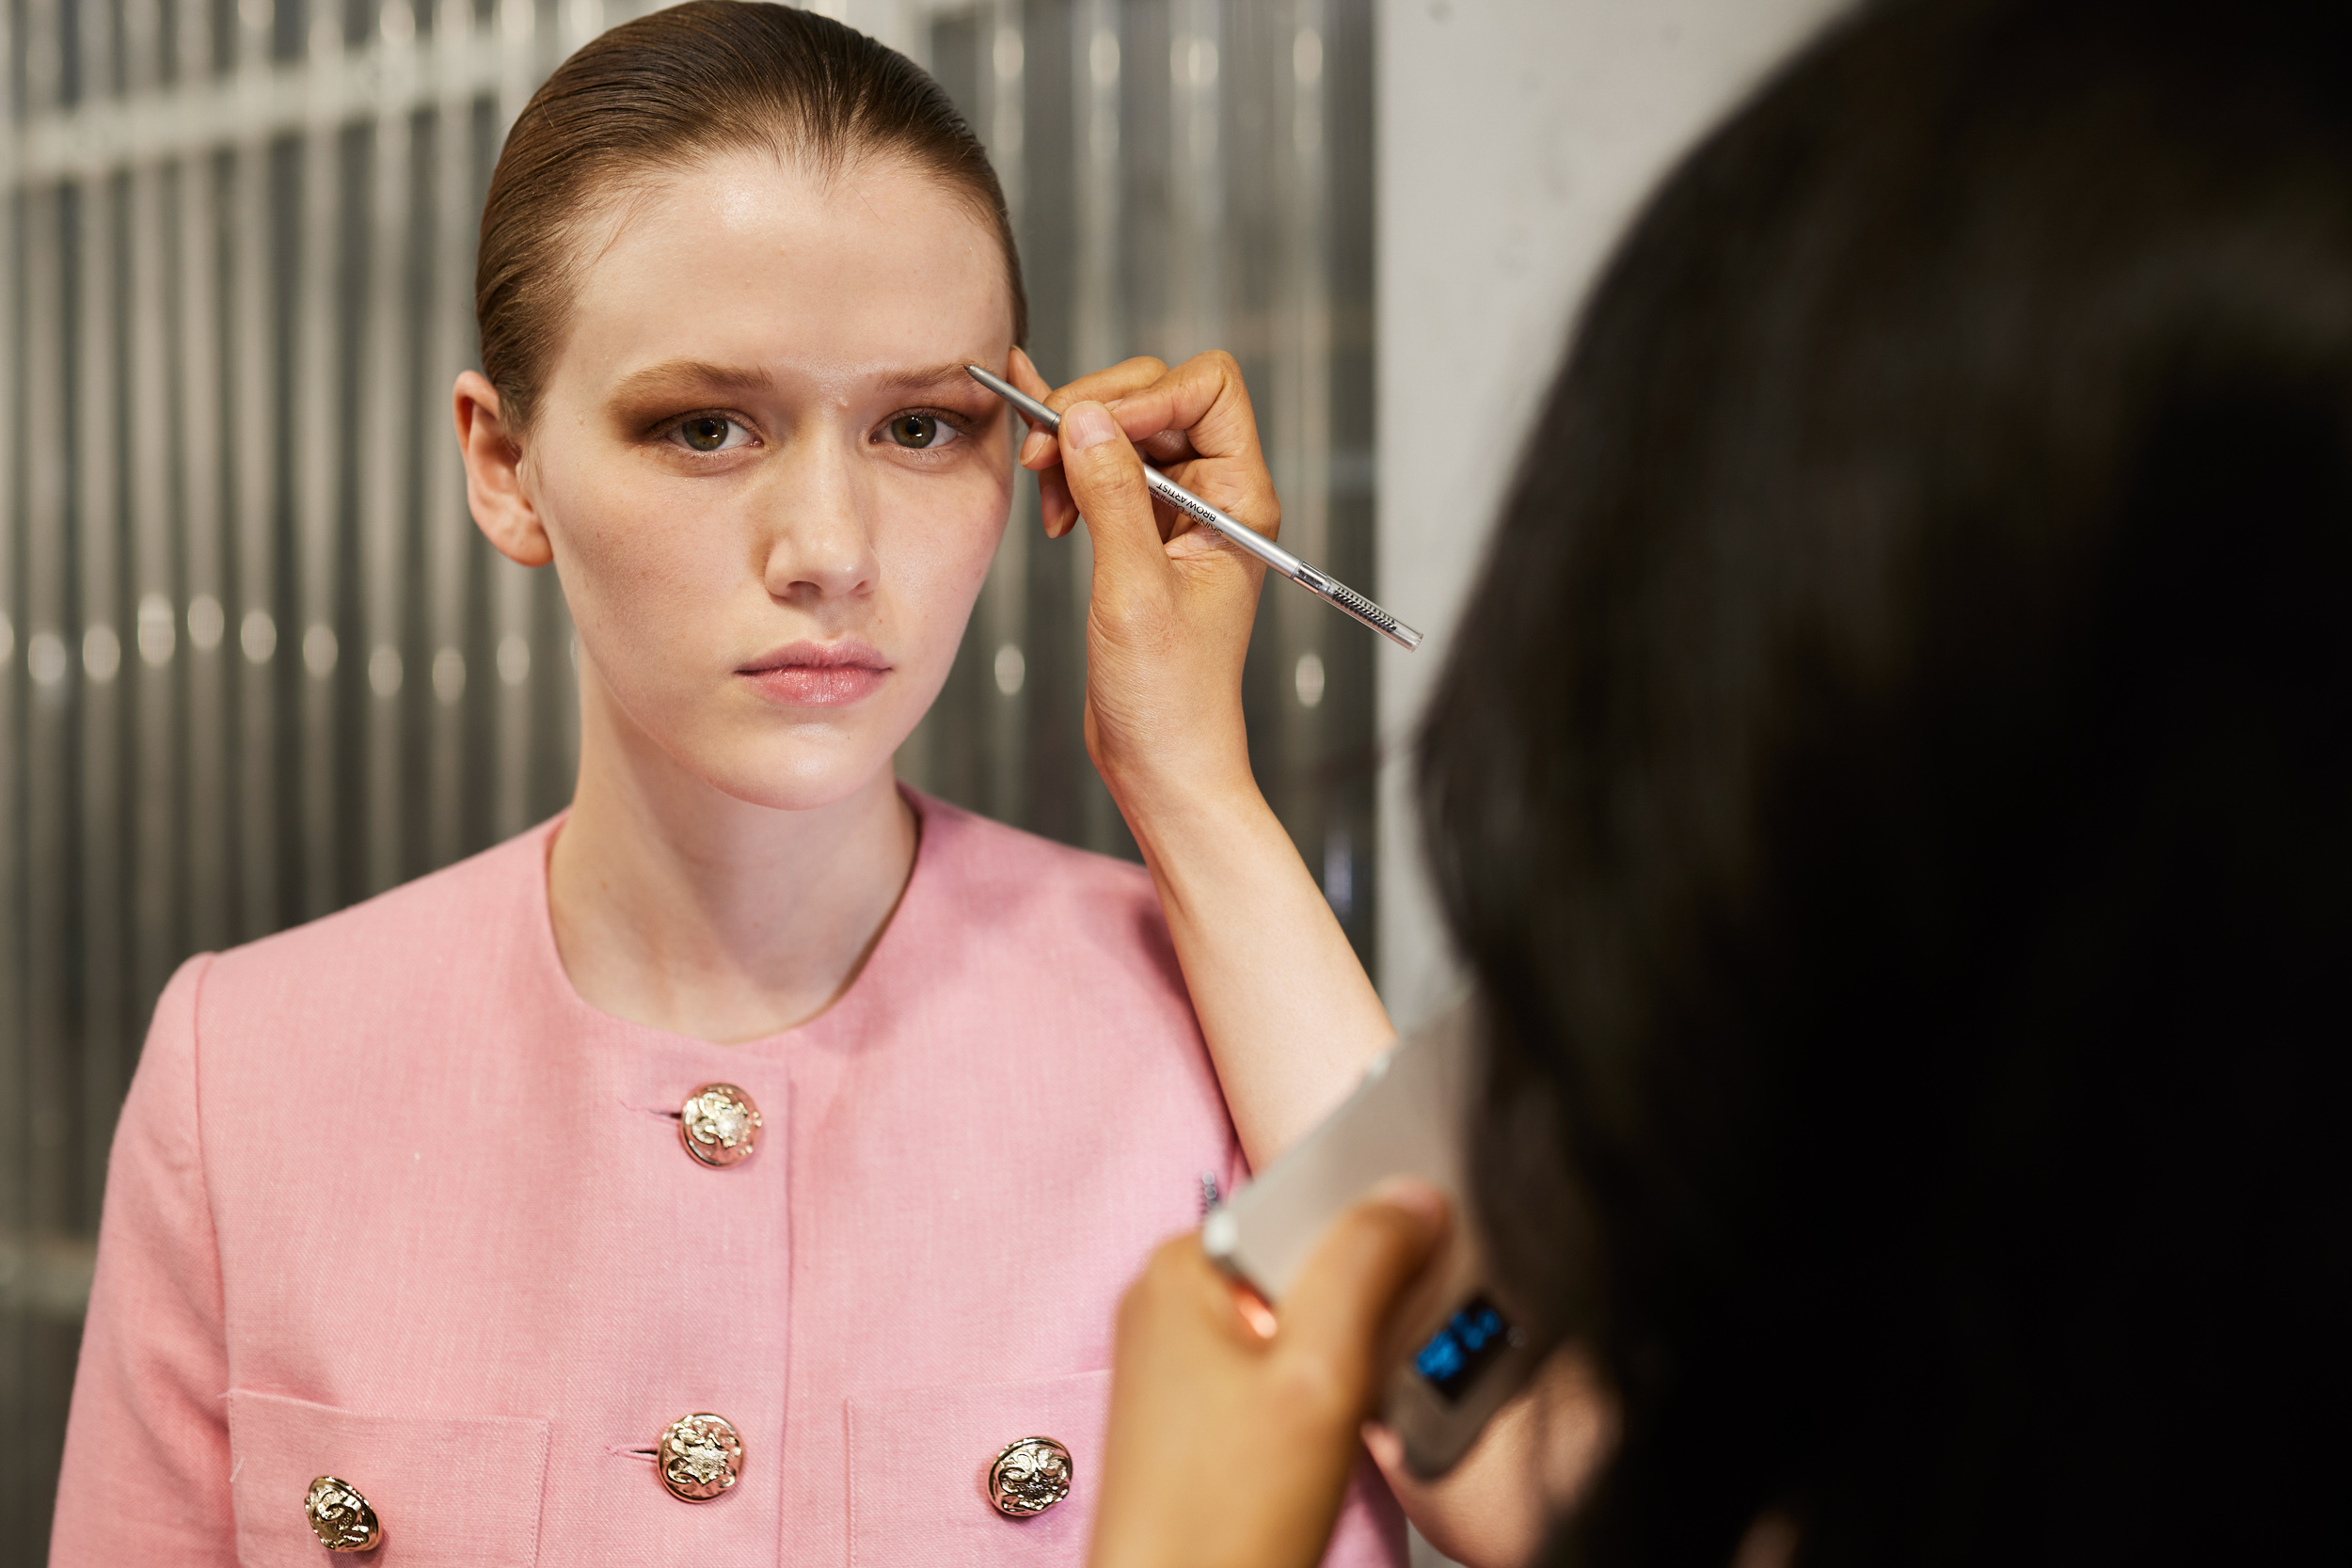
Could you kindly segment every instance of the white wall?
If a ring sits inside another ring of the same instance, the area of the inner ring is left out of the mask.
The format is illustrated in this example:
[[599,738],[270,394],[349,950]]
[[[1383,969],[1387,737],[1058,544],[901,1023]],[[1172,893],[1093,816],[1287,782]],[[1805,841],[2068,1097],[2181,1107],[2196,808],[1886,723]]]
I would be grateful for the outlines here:
[[1381,646],[1379,713],[1385,751],[1380,846],[1380,985],[1393,1017],[1406,1028],[1429,1016],[1455,982],[1422,864],[1404,765],[1412,727],[1441,662],[1535,398],[1557,365],[1575,302],[1623,225],[1669,162],[1749,87],[1838,6],[1834,0],[1380,0],[1377,69],[1379,600],[1429,637],[1418,653]]

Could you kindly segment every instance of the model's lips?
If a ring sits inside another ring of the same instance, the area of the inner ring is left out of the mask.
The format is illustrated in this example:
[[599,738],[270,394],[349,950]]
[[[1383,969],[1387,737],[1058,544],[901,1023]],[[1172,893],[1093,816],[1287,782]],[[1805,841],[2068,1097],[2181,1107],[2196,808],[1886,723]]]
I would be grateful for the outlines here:
[[775,650],[738,669],[737,674],[750,682],[768,702],[786,706],[839,706],[862,701],[880,688],[892,668],[889,660],[869,644],[853,639],[833,643],[796,642]]

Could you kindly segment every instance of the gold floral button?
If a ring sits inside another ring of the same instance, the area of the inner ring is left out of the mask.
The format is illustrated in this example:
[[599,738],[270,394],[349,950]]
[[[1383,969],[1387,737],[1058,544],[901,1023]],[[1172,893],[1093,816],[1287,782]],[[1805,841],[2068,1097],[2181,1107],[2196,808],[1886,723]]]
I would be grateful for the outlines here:
[[680,1117],[680,1136],[687,1152],[709,1167],[728,1167],[746,1160],[755,1152],[762,1125],[760,1113],[749,1095],[739,1086],[717,1082],[698,1087],[685,1100]]
[[662,1433],[657,1450],[657,1466],[665,1488],[681,1500],[697,1502],[714,1499],[733,1488],[739,1477],[744,1449],[736,1429],[725,1418],[711,1413],[698,1413],[680,1418]]
[[363,1495],[349,1482],[331,1475],[321,1475],[310,1483],[305,1502],[306,1518],[318,1540],[331,1552],[358,1553],[372,1551],[383,1542],[383,1532],[376,1514]]
[[1056,1438],[1033,1435],[1007,1445],[997,1455],[989,1473],[990,1500],[1000,1513],[1012,1518],[1025,1518],[1044,1513],[1067,1497],[1074,1476],[1071,1451]]

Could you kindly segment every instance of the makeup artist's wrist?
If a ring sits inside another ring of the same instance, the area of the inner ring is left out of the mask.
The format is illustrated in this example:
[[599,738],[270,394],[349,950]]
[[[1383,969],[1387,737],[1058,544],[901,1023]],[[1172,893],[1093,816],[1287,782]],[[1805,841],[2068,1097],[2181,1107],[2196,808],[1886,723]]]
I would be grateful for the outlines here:
[[[1196,938],[1210,929],[1238,930],[1254,925],[1267,914],[1269,887],[1279,886],[1296,853],[1286,830],[1253,782],[1242,786],[1168,794],[1148,809],[1121,807],[1172,928],[1197,927]],[[1180,954],[1190,962],[1191,949],[1178,930]]]
[[1141,669],[1142,679],[1130,659],[1111,672],[1131,676],[1126,681],[1104,681],[1091,671],[1084,736],[1089,756],[1116,800],[1148,811],[1165,801],[1181,804],[1203,791],[1217,797],[1237,788],[1254,789],[1247,728],[1235,677],[1232,700],[1221,703],[1164,697],[1163,691],[1189,692],[1219,680],[1220,671]]
[[1185,756],[1160,755],[1148,765],[1101,768],[1106,785],[1148,861],[1182,852],[1186,842],[1205,835],[1212,839],[1263,817],[1270,818],[1273,813],[1248,767],[1246,750],[1233,756],[1219,749],[1216,752]]

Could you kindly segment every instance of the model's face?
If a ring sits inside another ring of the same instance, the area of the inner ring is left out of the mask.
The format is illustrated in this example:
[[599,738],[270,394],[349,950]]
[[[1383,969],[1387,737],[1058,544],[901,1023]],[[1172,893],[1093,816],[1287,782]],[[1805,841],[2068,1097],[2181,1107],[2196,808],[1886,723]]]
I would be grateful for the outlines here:
[[826,185],[763,155],[739,154],[664,177],[605,227],[612,239],[588,263],[523,447],[522,482],[550,542],[580,641],[581,678],[623,724],[728,795],[762,805],[807,809],[845,798],[882,770],[940,689],[1006,521],[1011,472],[1005,410],[960,367],[1002,365],[1010,350],[1010,302],[993,230],[929,179],[893,165],[858,165]]

